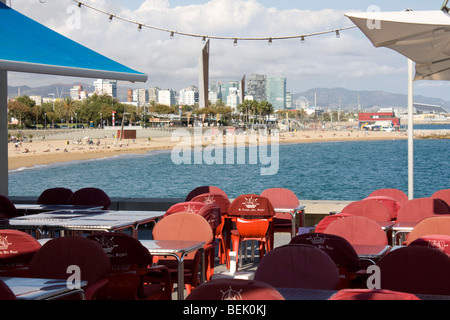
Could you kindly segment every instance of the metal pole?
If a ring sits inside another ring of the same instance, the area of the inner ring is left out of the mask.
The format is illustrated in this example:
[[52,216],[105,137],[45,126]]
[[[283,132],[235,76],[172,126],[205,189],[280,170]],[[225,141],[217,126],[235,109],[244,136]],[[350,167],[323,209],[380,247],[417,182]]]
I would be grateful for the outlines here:
[[410,59],[408,59],[408,198],[413,200],[414,196],[414,159],[413,138],[414,140],[413,133],[413,114],[414,110],[413,103],[413,69],[414,71],[413,61]]
[[8,128],[7,105],[8,101],[7,86],[7,71],[0,70],[0,150],[2,150],[0,153],[0,194],[8,197]]

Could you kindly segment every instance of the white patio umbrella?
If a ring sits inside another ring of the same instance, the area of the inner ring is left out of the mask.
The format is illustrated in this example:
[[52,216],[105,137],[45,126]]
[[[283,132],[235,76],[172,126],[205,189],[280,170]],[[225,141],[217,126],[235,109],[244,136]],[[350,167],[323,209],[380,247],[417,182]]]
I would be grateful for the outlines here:
[[[408,58],[408,197],[412,200],[414,191],[413,176],[413,80],[450,80],[450,18],[446,5],[447,1],[443,6],[442,10],[428,11],[377,12],[351,13],[345,14],[367,37],[375,47],[385,47],[394,50]],[[413,73],[413,66],[415,62],[415,77]]]
[[4,4],[5,0],[0,0],[0,194],[8,195],[8,163],[7,126],[7,72],[9,71],[91,78],[111,79],[135,82],[143,82],[147,81],[147,75],[120,64],[61,35],[12,9]]

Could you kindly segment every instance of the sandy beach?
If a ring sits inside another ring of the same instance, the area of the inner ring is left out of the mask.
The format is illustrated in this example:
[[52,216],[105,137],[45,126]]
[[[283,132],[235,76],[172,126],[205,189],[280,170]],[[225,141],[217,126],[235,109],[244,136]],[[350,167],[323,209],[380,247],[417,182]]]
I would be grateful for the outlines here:
[[[125,153],[145,153],[152,150],[164,150],[171,149],[180,144],[178,141],[173,141],[169,135],[168,137],[159,137],[150,139],[146,138],[140,138],[133,140],[122,140],[111,138],[93,139],[90,145],[87,140],[35,140],[31,142],[23,142],[17,146],[13,143],[8,143],[8,166],[9,170],[38,165],[77,160],[83,160],[114,156]],[[388,140],[407,139],[406,133],[397,132],[361,131],[345,131],[308,131],[286,132],[279,134],[279,140],[280,144],[291,143],[307,143],[324,141]],[[204,136],[203,146],[215,140],[210,137]]]

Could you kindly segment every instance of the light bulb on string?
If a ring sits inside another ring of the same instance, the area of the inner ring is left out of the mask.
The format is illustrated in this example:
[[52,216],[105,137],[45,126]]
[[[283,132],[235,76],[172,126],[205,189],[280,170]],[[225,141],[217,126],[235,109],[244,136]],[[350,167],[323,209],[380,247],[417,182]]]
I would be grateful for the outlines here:
[[268,45],[271,46],[272,44],[272,38],[269,38],[268,41]]
[[233,45],[233,46],[237,46],[237,38],[234,38]]
[[142,24],[139,24],[138,29],[138,31],[142,31]]
[[305,36],[301,36],[301,43],[304,43],[305,41]]
[[172,31],[171,30],[169,38],[172,39],[174,38],[174,32]]
[[340,38],[340,34],[339,30],[336,30],[336,38]]

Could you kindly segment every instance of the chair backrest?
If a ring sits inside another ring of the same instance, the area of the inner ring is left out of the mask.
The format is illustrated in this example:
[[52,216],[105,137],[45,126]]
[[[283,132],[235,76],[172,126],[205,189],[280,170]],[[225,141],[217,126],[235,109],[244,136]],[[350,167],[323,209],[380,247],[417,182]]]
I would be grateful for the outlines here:
[[339,219],[331,223],[324,231],[324,233],[333,234],[340,236],[344,238],[353,245],[388,245],[388,240],[386,234],[376,221],[370,219],[362,216],[352,216]]
[[441,235],[427,235],[417,238],[413,241],[408,243],[409,246],[419,246],[426,247],[438,250],[443,252],[449,256],[450,256],[450,235],[445,235],[439,234]]
[[450,208],[448,204],[444,201],[440,199],[426,198],[417,198],[415,199],[409,200],[405,203],[402,206],[398,213],[397,222],[414,222],[418,223],[423,219],[431,216],[445,214],[450,214]]
[[313,246],[300,244],[289,244],[283,246],[277,247],[267,253],[260,263],[255,273],[254,280],[264,282],[276,287],[317,289],[332,290],[336,289],[339,284],[339,275],[338,270],[335,264],[328,255],[321,250]]
[[199,215],[186,212],[177,212],[166,217],[157,222],[153,230],[153,238],[156,240],[182,240],[203,241],[208,245],[214,238],[212,228],[205,218]]
[[108,195],[102,190],[98,188],[86,187],[88,188],[83,188],[78,190],[73,193],[67,201],[67,204],[80,205],[102,205],[105,210],[110,208],[111,201]]
[[332,296],[329,300],[420,300],[416,295],[408,293],[388,290],[378,289],[342,289]]
[[264,190],[260,195],[269,199],[273,206],[282,205],[294,205],[298,206],[299,204],[299,200],[295,194],[294,192],[289,189],[283,188],[271,188]]
[[41,204],[51,205],[62,204],[66,204],[68,200],[73,193],[72,189],[61,187],[57,187],[53,188],[50,188],[43,191],[39,196],[36,203]]
[[263,238],[266,236],[269,226],[269,219],[250,219],[236,218],[236,228],[238,231],[240,236],[246,238]]
[[98,242],[101,246],[103,250],[110,260],[112,272],[120,272],[133,271],[139,268],[146,268],[152,264],[152,257],[148,250],[140,242],[140,241],[125,233],[117,233],[103,232],[87,236],[88,239]]
[[88,281],[88,286],[94,284],[101,279],[105,278],[109,273],[111,266],[110,261],[99,244],[89,239],[81,237],[62,237],[55,238],[45,243],[39,251],[34,256],[29,265],[29,271],[32,277],[41,278],[64,279],[69,279],[68,267],[74,265],[80,268],[81,275],[81,280]]
[[7,218],[11,218],[15,217],[19,215],[17,210],[15,206],[11,200],[6,196],[2,195],[0,195],[0,217],[1,219],[2,215]]
[[227,194],[221,189],[219,187],[213,186],[202,186],[194,188],[192,191],[191,190],[187,196],[186,195],[185,201],[189,201],[195,197],[195,196],[200,195],[206,193],[212,193],[221,194],[228,198]]
[[200,202],[208,204],[215,204],[219,206],[221,210],[222,215],[227,213],[228,212],[228,208],[230,204],[230,200],[224,195],[220,193],[205,193],[196,196],[189,201],[194,202]]
[[407,246],[392,251],[379,260],[377,264],[380,269],[381,279],[381,288],[395,291],[399,291],[418,294],[450,295],[450,258],[444,253],[434,249],[418,246]]
[[166,212],[163,217],[164,218],[174,213],[181,212],[188,212],[199,215],[205,218],[210,224],[213,230],[218,227],[221,221],[221,211],[219,206],[215,204],[196,201],[189,201],[187,202],[183,202],[172,205]]
[[[283,188],[270,188],[264,190],[260,195],[269,199],[269,200],[274,207],[286,205],[289,206],[299,206],[299,200],[295,193],[289,189]],[[276,212],[275,215],[276,218],[286,220],[291,220],[291,216],[287,214]]]
[[353,246],[345,239],[337,235],[320,233],[307,233],[303,234],[300,234],[291,239],[290,244],[301,244],[312,245],[325,252],[333,260],[336,265],[347,267],[351,271],[356,271],[360,269],[360,260]]
[[413,229],[408,235],[407,239],[406,244],[408,244],[420,237],[428,235],[450,235],[450,216],[431,216],[420,221]]
[[24,232],[16,230],[10,230],[0,230],[0,269],[5,270],[19,268],[27,266],[36,253],[41,248],[41,244],[32,236]]
[[2,301],[11,300],[15,300],[17,299],[15,295],[9,287],[0,279],[0,300]]
[[436,191],[431,197],[431,198],[435,198],[444,200],[449,206],[450,204],[450,189],[443,189]]
[[377,196],[388,196],[396,199],[402,204],[407,201],[408,201],[408,197],[405,192],[401,190],[393,188],[383,188],[374,191],[370,193],[368,197]]
[[340,213],[338,214],[328,215],[321,219],[317,225],[316,226],[314,230],[315,233],[323,233],[328,226],[328,225],[337,220],[343,218],[352,216],[352,214],[346,213]]
[[341,213],[348,213],[357,216],[363,216],[378,222],[384,222],[391,221],[391,215],[388,210],[386,206],[379,202],[375,200],[365,200],[363,201],[356,201],[352,202],[346,206],[341,210]]
[[283,296],[273,287],[269,284],[253,280],[237,279],[216,279],[202,284],[194,289],[186,298],[186,300],[285,300]]
[[239,196],[232,201],[228,209],[228,216],[266,217],[272,217],[275,215],[275,211],[270,201],[265,197],[260,196],[255,194],[245,194]]
[[383,204],[388,210],[392,220],[396,218],[401,207],[402,206],[400,202],[396,199],[392,197],[386,196],[372,196],[364,199],[361,201],[370,200],[375,200]]

